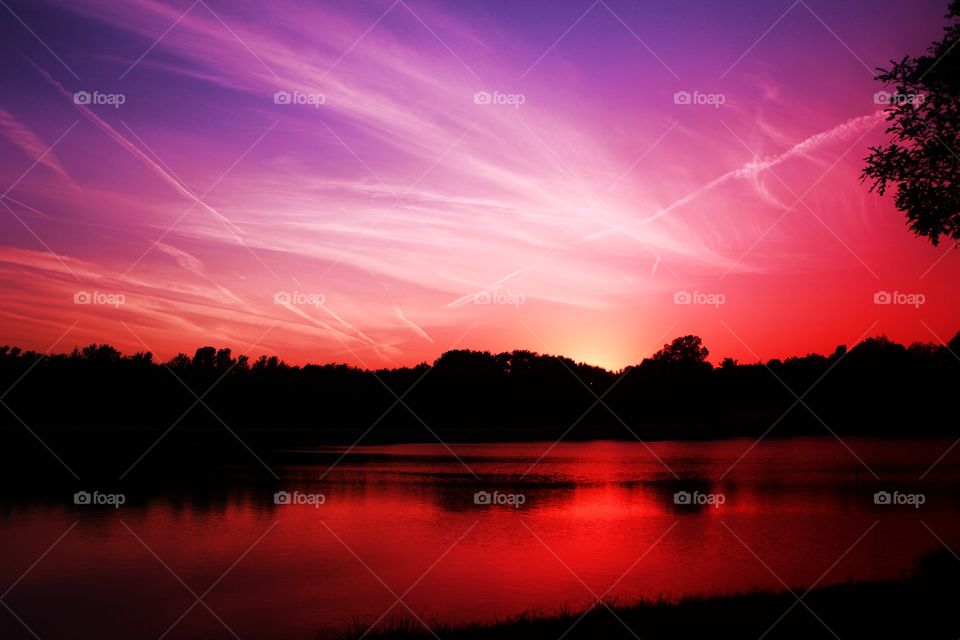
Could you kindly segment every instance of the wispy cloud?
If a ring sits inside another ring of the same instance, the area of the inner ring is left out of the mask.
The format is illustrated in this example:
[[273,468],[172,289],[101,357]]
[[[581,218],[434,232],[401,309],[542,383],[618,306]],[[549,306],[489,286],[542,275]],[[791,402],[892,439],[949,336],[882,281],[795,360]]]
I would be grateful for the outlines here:
[[[870,197],[857,181],[860,152],[831,167],[838,154],[880,121],[882,113],[861,116],[875,88],[854,59],[856,77],[845,75],[830,51],[776,49],[749,55],[724,82],[724,108],[673,104],[676,82],[624,26],[648,21],[649,46],[685,78],[684,69],[709,70],[718,50],[729,44],[710,37],[694,42],[678,33],[677,8],[640,7],[622,23],[603,12],[590,14],[524,77],[517,80],[584,8],[560,1],[548,15],[509,2],[481,19],[472,3],[310,2],[210,3],[210,8],[169,0],[37,2],[36,16],[103,35],[53,43],[68,59],[97,59],[81,85],[52,67],[36,79],[0,71],[14,95],[0,113],[0,136],[18,151],[3,158],[0,169],[14,178],[23,171],[20,154],[38,158],[48,131],[62,131],[64,118],[83,121],[9,204],[30,225],[33,236],[12,216],[0,216],[2,291],[12,314],[49,319],[80,311],[100,340],[127,333],[105,309],[74,308],[67,294],[78,286],[64,265],[75,271],[83,286],[122,289],[133,301],[118,312],[144,339],[167,350],[217,341],[242,348],[279,320],[266,345],[300,362],[339,354],[376,364],[430,360],[476,322],[467,345],[488,348],[530,347],[526,323],[558,350],[589,358],[591,353],[640,352],[675,319],[734,357],[739,353],[725,330],[708,335],[719,311],[744,336],[764,319],[780,328],[797,320],[789,310],[811,302],[772,300],[784,291],[817,290],[824,276],[861,268],[837,238],[873,265],[875,255],[906,255],[898,270],[923,272],[935,260],[910,249],[889,200]],[[738,276],[722,282],[729,305],[717,310],[672,305],[675,290],[710,291],[734,259]],[[850,34],[851,49],[899,32],[891,21],[843,7],[867,35]],[[72,91],[96,88],[128,96],[121,109],[74,104]],[[279,283],[325,296],[323,306],[274,303]],[[804,200],[836,234],[804,211],[780,219],[799,193],[824,177]],[[478,294],[522,294],[524,306],[470,304]],[[277,90],[323,97],[312,104],[274,104]],[[853,326],[866,312],[851,297],[835,315]],[[522,106],[473,99],[477,91],[524,98]],[[803,43],[827,34],[814,22]],[[731,137],[728,122],[759,155]],[[37,254],[41,237],[57,254]],[[83,191],[61,188],[72,176]],[[948,259],[935,273],[952,274]]]
[[50,145],[42,140],[28,127],[3,108],[0,108],[0,134],[24,153],[30,161],[38,161],[51,170],[70,185],[76,186],[75,182],[62,165],[55,152],[50,149]]
[[[733,180],[740,179],[754,179],[764,172],[797,157],[805,157],[823,147],[862,132],[883,121],[885,116],[882,110],[872,114],[849,119],[829,129],[810,136],[779,154],[748,162],[713,179],[667,205],[650,215],[640,220],[641,225],[649,224],[694,201],[699,197]],[[611,230],[603,230],[587,237],[591,240],[609,234]]]
[[146,154],[87,106],[74,100],[74,94],[66,90],[63,85],[42,68],[34,64],[35,68],[54,86],[63,97],[71,101],[79,112],[87,119],[110,137],[115,142],[171,187],[179,194],[210,213],[237,234],[243,233],[240,229],[218,211],[204,202],[165,169]]

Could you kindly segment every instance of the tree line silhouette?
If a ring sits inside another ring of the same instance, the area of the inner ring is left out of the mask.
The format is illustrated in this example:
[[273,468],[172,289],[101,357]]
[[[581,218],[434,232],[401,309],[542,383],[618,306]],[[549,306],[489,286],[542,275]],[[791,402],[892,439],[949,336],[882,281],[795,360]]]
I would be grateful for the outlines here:
[[567,358],[522,350],[500,353],[465,350],[446,351],[432,364],[370,371],[342,364],[291,366],[275,356],[256,359],[207,346],[160,363],[148,351],[126,356],[107,344],[95,344],[64,354],[49,355],[8,346],[0,347],[0,385],[8,391],[0,408],[0,424],[16,428],[167,428],[176,423],[178,431],[226,424],[232,429],[254,429],[268,440],[295,433],[300,441],[322,443],[372,427],[373,439],[497,439],[555,437],[573,427],[568,437],[713,437],[758,434],[775,425],[774,435],[827,433],[827,429],[850,434],[932,434],[956,431],[955,391],[960,387],[960,332],[946,345],[916,343],[906,346],[880,336],[867,339],[848,350],[842,345],[829,355],[816,354],[744,365],[728,358],[715,367],[707,361],[709,351],[696,336],[679,337],[637,365],[613,372]]

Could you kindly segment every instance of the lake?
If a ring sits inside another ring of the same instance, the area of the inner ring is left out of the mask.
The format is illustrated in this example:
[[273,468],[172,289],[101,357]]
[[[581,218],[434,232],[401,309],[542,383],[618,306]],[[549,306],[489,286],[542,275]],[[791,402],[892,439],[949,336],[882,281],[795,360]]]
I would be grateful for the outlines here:
[[228,490],[204,488],[155,496],[125,494],[119,507],[86,487],[98,504],[75,504],[72,493],[3,505],[0,515],[0,540],[6,560],[0,568],[4,603],[15,613],[0,610],[0,638],[33,638],[14,613],[43,640],[71,637],[301,639],[357,622],[365,625],[412,610],[426,621],[462,622],[494,619],[533,609],[546,613],[589,605],[597,597],[631,599],[734,592],[897,577],[924,551],[960,544],[959,447],[928,471],[954,442],[943,440],[797,438],[754,440],[637,443],[619,442],[450,445],[457,457],[440,444],[358,447],[347,453],[327,448],[305,453],[307,464],[274,468],[282,482],[233,481]]

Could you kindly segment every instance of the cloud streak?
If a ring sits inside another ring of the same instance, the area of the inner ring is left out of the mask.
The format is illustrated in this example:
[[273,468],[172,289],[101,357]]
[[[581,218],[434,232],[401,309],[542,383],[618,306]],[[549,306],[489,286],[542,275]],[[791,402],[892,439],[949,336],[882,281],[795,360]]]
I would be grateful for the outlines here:
[[10,142],[22,150],[25,155],[32,161],[38,161],[51,170],[71,186],[77,185],[62,165],[54,151],[29,128],[18,120],[10,113],[4,109],[0,108],[0,134]]
[[[68,3],[40,0],[35,11],[38,26],[50,19],[51,46],[68,59],[95,60],[81,86],[52,67],[37,78],[0,69],[12,94],[0,113],[0,136],[29,157],[45,146],[38,132],[63,131],[63,119],[83,121],[18,191],[16,205],[31,233],[12,216],[0,216],[2,286],[10,317],[38,316],[37,327],[52,327],[76,310],[67,294],[78,286],[125,291],[132,303],[119,310],[84,308],[84,323],[99,342],[129,335],[118,317],[165,354],[213,342],[242,351],[278,320],[263,346],[297,362],[342,357],[375,365],[429,361],[454,344],[483,349],[538,348],[526,327],[532,328],[550,350],[617,367],[648,348],[668,326],[702,335],[717,355],[751,358],[717,321],[720,316],[763,355],[831,349],[807,311],[820,305],[806,291],[836,300],[830,335],[860,334],[860,321],[877,309],[838,294],[877,286],[865,264],[884,278],[887,255],[903,256],[896,273],[923,272],[934,260],[912,245],[889,201],[868,195],[857,181],[861,153],[853,152],[824,175],[843,147],[864,133],[863,147],[878,140],[882,113],[863,115],[875,90],[871,78],[848,74],[832,52],[815,46],[823,25],[797,25],[809,50],[778,49],[771,31],[768,50],[749,54],[724,81],[724,108],[673,104],[676,82],[624,26],[645,23],[649,46],[673,69],[709,70],[731,34],[766,30],[760,14],[718,18],[717,32],[691,42],[678,5],[638,6],[620,22],[605,12],[593,12],[556,43],[583,8],[571,0],[560,0],[545,14],[511,2],[490,13],[474,3],[313,2],[211,3],[216,13],[166,0],[78,0]],[[846,4],[836,12],[860,25],[861,32],[842,35],[852,48],[908,38],[893,20]],[[729,304],[720,309],[673,305],[674,291],[714,291],[721,287]],[[274,303],[279,282],[324,295],[322,306]],[[127,95],[120,109],[74,104],[73,89]],[[814,185],[804,201],[817,215],[783,215],[793,202],[790,187]],[[522,295],[524,304],[471,304],[480,294]],[[24,170],[19,152],[0,158],[0,171],[14,179]],[[275,104],[276,91],[324,97],[311,103]],[[42,343],[45,335],[9,321],[0,328]],[[78,284],[51,255],[36,255],[41,240],[77,272]],[[956,281],[947,259],[923,282]],[[742,138],[764,155],[744,163]],[[524,100],[474,101],[478,92]],[[214,185],[210,198],[189,185]],[[740,256],[735,276],[719,279]],[[943,322],[958,308],[936,310]],[[80,189],[62,188],[72,178]]]

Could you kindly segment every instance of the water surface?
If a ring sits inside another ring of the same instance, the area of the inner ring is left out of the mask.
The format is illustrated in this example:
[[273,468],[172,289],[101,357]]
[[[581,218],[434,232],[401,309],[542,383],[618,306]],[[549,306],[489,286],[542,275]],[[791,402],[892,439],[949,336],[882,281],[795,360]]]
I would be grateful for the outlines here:
[[[320,630],[397,615],[409,607],[428,622],[489,620],[536,608],[544,612],[588,606],[597,596],[627,599],[738,591],[898,577],[925,550],[960,543],[957,455],[951,454],[920,479],[952,443],[948,440],[808,439],[751,441],[628,443],[624,442],[451,445],[459,460],[440,444],[357,447],[331,469],[342,451],[317,450],[315,463],[278,468],[281,484],[233,483],[226,493],[196,486],[188,495],[129,496],[121,508],[72,505],[72,496],[7,504],[0,514],[0,540],[6,560],[0,569],[6,604],[42,639],[85,637],[165,638],[311,638]],[[877,490],[923,495],[924,505],[876,505],[872,496]],[[323,505],[274,505],[274,491],[324,495]],[[0,610],[0,638],[33,638],[12,613]],[[474,504],[478,491],[523,495],[523,506]],[[719,506],[675,505],[678,490],[723,497]]]

